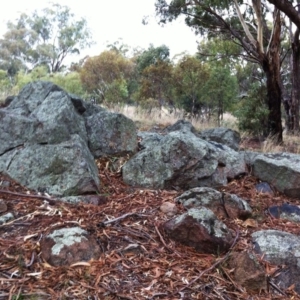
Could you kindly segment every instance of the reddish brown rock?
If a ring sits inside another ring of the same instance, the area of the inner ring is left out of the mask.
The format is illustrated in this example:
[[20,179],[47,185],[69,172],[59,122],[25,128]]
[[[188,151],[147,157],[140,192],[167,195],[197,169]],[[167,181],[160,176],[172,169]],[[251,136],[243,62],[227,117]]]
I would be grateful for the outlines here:
[[239,253],[236,252],[231,254],[228,262],[229,268],[234,269],[234,281],[243,287],[249,292],[257,292],[263,290],[267,290],[267,286],[266,275],[263,267],[259,263],[255,255],[251,253],[247,252],[243,252]]
[[185,245],[193,247],[198,251],[204,253],[219,253],[228,250],[233,242],[233,238],[231,233],[224,223],[218,220],[212,211],[206,208],[192,208],[183,214],[166,222],[164,225],[165,230],[171,238]]
[[88,261],[92,259],[98,259],[101,252],[100,248],[95,239],[89,235],[86,231],[79,227],[73,227],[71,228],[64,228],[55,230],[44,238],[41,243],[42,255],[43,259],[47,261],[50,264],[56,266],[69,265],[81,261]]

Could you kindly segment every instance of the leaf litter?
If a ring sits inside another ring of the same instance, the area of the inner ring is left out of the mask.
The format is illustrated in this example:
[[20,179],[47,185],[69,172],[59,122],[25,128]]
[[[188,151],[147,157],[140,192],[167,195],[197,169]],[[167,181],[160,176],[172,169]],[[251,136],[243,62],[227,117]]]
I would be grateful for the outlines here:
[[[0,197],[7,205],[7,212],[13,212],[14,219],[0,226],[0,299],[102,299],[107,300],[120,299],[227,299],[260,299],[264,300],[275,299],[299,299],[292,286],[286,291],[279,291],[274,288],[251,295],[235,282],[231,275],[232,271],[225,268],[223,264],[231,251],[244,251],[252,248],[251,235],[254,231],[272,229],[283,230],[295,234],[300,233],[300,224],[272,218],[266,211],[270,205],[280,205],[285,202],[296,203],[296,199],[291,199],[279,193],[273,195],[256,192],[255,185],[259,181],[250,175],[234,180],[219,191],[233,193],[248,201],[253,210],[252,218],[247,221],[222,219],[225,224],[236,233],[236,240],[229,251],[218,255],[197,253],[194,249],[175,242],[164,233],[162,224],[169,219],[159,208],[163,202],[171,202],[183,191],[141,189],[128,186],[122,181],[121,171],[110,168],[110,158],[97,159],[101,186],[100,200],[98,205],[85,203],[71,204],[28,190],[0,173],[0,182],[10,182],[10,186],[0,189]],[[40,244],[41,239],[52,230],[75,225],[87,231],[96,238],[102,252],[99,258],[85,262],[77,262],[67,266],[55,267],[42,259]],[[264,261],[262,256],[261,262],[270,278],[279,269]],[[183,213],[186,209],[177,203],[178,213]]]

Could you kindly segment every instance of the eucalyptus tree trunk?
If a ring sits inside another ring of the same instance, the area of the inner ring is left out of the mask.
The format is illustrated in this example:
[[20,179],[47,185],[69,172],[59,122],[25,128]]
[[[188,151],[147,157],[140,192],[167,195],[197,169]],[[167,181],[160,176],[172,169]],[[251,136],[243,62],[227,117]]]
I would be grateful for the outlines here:
[[[299,67],[300,59],[300,52],[299,33],[299,29],[298,27],[293,35],[292,32],[291,33],[292,59],[291,57],[292,67],[292,90],[291,94],[290,117],[290,131],[294,134],[299,134],[299,112],[300,90],[300,65]],[[300,0],[297,1],[298,6],[297,10],[300,15],[300,6],[299,8]],[[291,26],[290,29],[291,30]]]
[[288,130],[292,133],[299,134],[299,114],[300,92],[300,65],[299,67],[300,59],[300,46],[299,42],[300,20],[300,1],[298,0],[296,1],[297,5],[294,5],[294,1],[284,0],[267,0],[272,4],[286,14],[286,15],[290,20],[296,27],[296,30],[294,34],[292,32],[292,26],[290,26],[290,37],[292,49],[291,63],[292,75],[292,86],[291,99],[288,103],[287,107],[288,111]]
[[[283,141],[282,132],[281,103],[282,103],[282,86],[280,70],[281,63],[280,58],[280,41],[281,27],[280,12],[277,8],[274,11],[274,18],[273,29],[269,43],[261,61],[262,67],[266,75],[267,82],[266,83],[267,88],[268,106],[269,111],[268,122],[268,130],[269,134],[274,140],[276,142],[280,144]],[[261,54],[259,52],[259,57]]]
[[269,110],[268,119],[268,126],[267,131],[269,135],[277,144],[281,144],[283,140],[282,131],[281,106],[282,100],[282,86],[280,70],[281,63],[280,60],[280,54],[281,42],[280,44],[281,26],[280,11],[276,8],[274,9],[273,18],[273,26],[267,47],[265,49],[263,42],[263,18],[261,8],[261,0],[252,0],[253,7],[255,11],[257,19],[257,36],[256,41],[249,31],[245,30],[246,25],[239,11],[237,0],[235,0],[236,9],[245,32],[252,45],[256,45],[256,53],[255,55],[266,76],[267,98],[267,105]]
[[293,134],[298,134],[299,132],[299,110],[300,88],[300,69],[299,65],[300,61],[300,51],[299,38],[297,38],[297,40],[292,46],[292,83],[291,104],[291,125],[292,125],[291,129]]
[[275,56],[273,61],[271,57],[263,64],[263,68],[266,75],[267,83],[266,81],[267,91],[267,102],[269,111],[268,120],[268,134],[273,138],[276,143],[280,144],[283,138],[282,135],[282,130],[281,109],[282,91],[281,87],[280,78],[280,60],[277,60]]

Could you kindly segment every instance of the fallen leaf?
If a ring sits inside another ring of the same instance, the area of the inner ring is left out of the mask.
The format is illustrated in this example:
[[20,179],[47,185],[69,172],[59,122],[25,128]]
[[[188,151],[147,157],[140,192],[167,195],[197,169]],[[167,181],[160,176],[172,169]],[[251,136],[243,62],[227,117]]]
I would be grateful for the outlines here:
[[252,219],[248,218],[250,219],[245,220],[242,224],[243,227],[248,227],[257,228],[258,226],[258,224],[256,220]]

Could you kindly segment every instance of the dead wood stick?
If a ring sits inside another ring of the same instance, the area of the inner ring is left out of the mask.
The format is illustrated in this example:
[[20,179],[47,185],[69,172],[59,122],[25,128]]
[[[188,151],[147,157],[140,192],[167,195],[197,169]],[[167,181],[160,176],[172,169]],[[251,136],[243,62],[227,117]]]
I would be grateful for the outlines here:
[[8,194],[22,197],[27,197],[39,199],[46,200],[52,205],[56,203],[56,200],[52,198],[50,198],[46,196],[37,195],[27,194],[13,192],[0,189],[0,193]]
[[285,296],[287,296],[285,292],[280,289],[277,285],[272,282],[269,276],[268,275],[267,280],[268,284],[270,285],[276,290],[280,293]]
[[220,264],[228,258],[231,252],[231,251],[235,245],[238,239],[239,235],[239,231],[236,231],[236,236],[229,250],[225,256],[221,259],[219,260],[210,267],[201,272],[199,275],[186,285],[177,291],[172,294],[173,296],[178,293],[189,287],[191,285],[198,280],[206,273],[217,267]]
[[165,248],[169,250],[169,251],[174,253],[178,256],[181,257],[180,254],[175,251],[166,245],[166,244],[157,226],[155,226],[155,229],[159,237]]
[[113,219],[103,222],[102,223],[103,225],[107,225],[118,221],[130,216],[133,216],[146,217],[150,215],[145,215],[137,213],[127,213],[123,215]]
[[116,201],[127,200],[125,199],[131,198],[135,196],[134,194],[130,194],[122,198],[116,199]]
[[34,264],[35,257],[35,253],[33,250],[30,262],[27,264],[26,265],[27,268],[31,266],[32,266],[33,262]]

